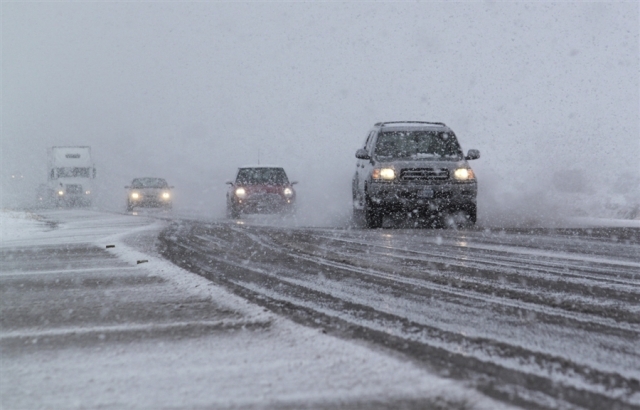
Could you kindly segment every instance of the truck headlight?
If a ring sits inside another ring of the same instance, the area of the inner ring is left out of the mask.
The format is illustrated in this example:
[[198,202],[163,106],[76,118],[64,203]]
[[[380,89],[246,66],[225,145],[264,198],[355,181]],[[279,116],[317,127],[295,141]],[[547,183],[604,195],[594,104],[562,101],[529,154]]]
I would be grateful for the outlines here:
[[293,194],[293,190],[290,188],[285,188],[283,191],[284,195],[287,197],[291,197]]
[[134,192],[131,194],[131,198],[134,199],[139,199],[140,195],[138,194],[140,193]]
[[395,179],[395,170],[392,168],[377,168],[373,170],[372,174],[372,178],[375,180],[391,180]]
[[162,198],[165,199],[169,199],[170,197],[170,193],[168,192],[163,192],[162,194]]
[[235,194],[238,198],[243,199],[246,197],[246,191],[245,189],[240,187],[235,190]]
[[470,180],[475,179],[475,176],[473,171],[469,168],[459,168],[454,171],[454,177],[458,180]]

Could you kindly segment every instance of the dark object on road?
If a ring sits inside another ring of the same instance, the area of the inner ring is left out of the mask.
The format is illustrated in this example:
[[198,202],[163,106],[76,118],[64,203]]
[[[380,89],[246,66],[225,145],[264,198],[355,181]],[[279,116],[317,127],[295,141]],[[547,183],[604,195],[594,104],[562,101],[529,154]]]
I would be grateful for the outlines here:
[[173,186],[169,186],[166,180],[162,178],[156,178],[146,177],[144,178],[137,178],[133,180],[130,186],[124,186],[128,190],[127,197],[127,211],[131,211],[136,207],[151,207],[171,209],[173,197],[172,192]]
[[139,260],[138,259],[137,264],[146,263],[149,261],[147,260]]
[[383,218],[392,214],[425,218],[432,221],[431,226],[454,227],[475,225],[477,210],[476,202],[477,182],[474,173],[467,161],[480,158],[479,150],[472,149],[464,155],[453,131],[443,123],[408,121],[377,123],[369,133],[362,148],[356,152],[357,163],[352,185],[354,219],[363,221],[367,228],[378,228],[382,226]]
[[115,248],[115,245],[106,245],[106,248]]
[[296,193],[293,187],[296,181],[290,182],[283,168],[270,166],[252,166],[239,168],[234,182],[226,181],[231,186],[227,192],[227,216],[231,218],[239,218],[241,214],[258,213],[294,213],[295,209]]

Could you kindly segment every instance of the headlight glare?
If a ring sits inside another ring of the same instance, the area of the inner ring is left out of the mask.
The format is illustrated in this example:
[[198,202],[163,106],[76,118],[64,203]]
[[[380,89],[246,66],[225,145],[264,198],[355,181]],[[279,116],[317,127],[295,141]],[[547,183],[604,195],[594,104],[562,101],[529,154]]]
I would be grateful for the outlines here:
[[378,180],[391,180],[395,179],[395,170],[392,168],[381,168],[379,169],[374,169],[372,174],[372,178]]
[[140,197],[139,193],[135,192],[131,194],[131,198],[134,199],[138,199]]
[[246,197],[246,191],[244,188],[240,187],[235,190],[235,194],[238,198],[243,199]]
[[454,177],[459,180],[470,180],[475,178],[475,176],[472,170],[468,168],[459,168],[454,171]]
[[64,194],[64,191],[60,190],[59,192],[58,190],[58,195],[61,196],[65,195]]
[[284,195],[287,197],[291,197],[293,194],[293,190],[290,188],[285,188],[283,191]]
[[165,199],[169,199],[170,197],[170,193],[168,192],[163,192],[162,194],[162,198]]

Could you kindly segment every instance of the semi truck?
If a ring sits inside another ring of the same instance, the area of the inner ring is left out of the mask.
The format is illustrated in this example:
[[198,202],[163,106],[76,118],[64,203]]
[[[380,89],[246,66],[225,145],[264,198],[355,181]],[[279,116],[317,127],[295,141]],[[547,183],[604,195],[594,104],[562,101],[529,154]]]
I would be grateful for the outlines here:
[[47,149],[47,183],[40,186],[38,192],[38,200],[43,207],[62,207],[91,206],[94,194],[93,181],[96,177],[96,169],[91,154],[91,148],[87,146],[55,146]]

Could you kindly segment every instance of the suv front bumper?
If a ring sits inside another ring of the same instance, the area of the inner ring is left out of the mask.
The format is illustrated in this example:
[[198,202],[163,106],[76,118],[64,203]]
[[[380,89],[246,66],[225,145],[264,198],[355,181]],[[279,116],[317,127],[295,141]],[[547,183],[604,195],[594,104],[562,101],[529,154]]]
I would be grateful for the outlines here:
[[411,211],[415,210],[438,211],[448,209],[459,209],[471,206],[475,207],[477,194],[477,182],[436,184],[426,184],[387,182],[370,182],[367,186],[367,195],[372,205],[392,211]]

